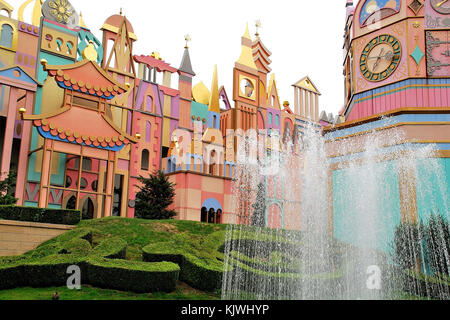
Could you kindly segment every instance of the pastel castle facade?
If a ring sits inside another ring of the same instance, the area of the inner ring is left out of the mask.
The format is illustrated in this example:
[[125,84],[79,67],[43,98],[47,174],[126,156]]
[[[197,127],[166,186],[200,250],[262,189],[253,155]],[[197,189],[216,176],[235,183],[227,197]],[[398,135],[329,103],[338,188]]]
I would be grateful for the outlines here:
[[[2,135],[1,172],[4,179],[10,171],[18,172],[16,192],[18,205],[78,209],[82,211],[84,218],[98,218],[110,216],[134,217],[135,196],[138,189],[138,178],[161,168],[176,185],[174,208],[178,213],[177,218],[214,223],[240,223],[233,213],[232,182],[236,172],[236,157],[238,141],[249,129],[267,131],[269,135],[298,135],[311,123],[319,129],[319,91],[307,76],[293,85],[295,101],[292,107],[280,101],[275,78],[270,67],[270,52],[257,34],[252,38],[247,28],[241,39],[243,51],[235,64],[232,90],[228,92],[219,83],[217,69],[211,70],[214,76],[211,86],[197,82],[187,43],[180,57],[181,61],[178,68],[163,60],[158,53],[135,54],[133,47],[138,38],[129,20],[120,13],[107,18],[101,29],[102,39],[97,38],[67,0],[27,1],[19,9],[18,20],[11,19],[13,8],[2,0],[0,8],[5,15],[0,16],[1,33],[0,58]],[[283,209],[275,204],[269,207],[267,214],[268,227],[284,227]],[[23,12],[27,5],[33,6],[32,21],[24,22]]]

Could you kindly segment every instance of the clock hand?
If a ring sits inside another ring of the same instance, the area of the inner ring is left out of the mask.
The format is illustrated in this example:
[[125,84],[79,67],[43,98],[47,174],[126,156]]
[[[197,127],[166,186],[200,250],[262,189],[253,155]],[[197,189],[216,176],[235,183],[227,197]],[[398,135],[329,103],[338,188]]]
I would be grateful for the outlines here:
[[374,71],[376,70],[378,66],[381,59],[381,57],[384,51],[384,49],[383,47],[380,53],[380,55],[374,65],[373,70]]
[[388,52],[384,55],[380,56],[368,57],[367,60],[375,59],[380,58],[388,58],[392,53],[393,52]]
[[435,5],[438,7],[439,7],[443,4],[447,2],[449,0],[444,0],[439,3]]

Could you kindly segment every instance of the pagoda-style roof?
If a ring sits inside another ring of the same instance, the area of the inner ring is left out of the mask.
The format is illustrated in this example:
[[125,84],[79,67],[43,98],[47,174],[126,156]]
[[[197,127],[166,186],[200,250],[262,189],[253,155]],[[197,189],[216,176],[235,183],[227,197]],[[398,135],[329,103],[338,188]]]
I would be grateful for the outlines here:
[[253,42],[252,48],[252,52],[255,63],[257,66],[259,71],[267,74],[271,72],[272,70],[269,66],[272,62],[269,58],[272,54],[264,45],[259,37],[257,37],[256,41]]
[[114,98],[115,96],[120,95],[127,91],[126,87],[116,81],[95,62],[85,59],[85,60],[69,65],[47,65],[45,59],[41,62],[44,68],[44,71],[47,71],[50,76],[55,77],[56,81],[61,88],[67,89],[110,100]]
[[170,66],[171,65],[162,60],[158,59],[155,58],[151,56],[142,55],[138,56],[136,55],[133,57],[136,62],[145,64],[150,67],[155,68],[158,72],[162,72],[167,71],[171,73],[175,73],[179,70],[175,68]]
[[119,151],[128,144],[137,142],[137,139],[124,132],[113,123],[104,113],[100,112],[96,109],[92,109],[67,105],[55,112],[47,114],[33,115],[22,115],[23,120],[31,120],[40,133],[44,138],[82,145],[100,149],[104,149],[114,151]]

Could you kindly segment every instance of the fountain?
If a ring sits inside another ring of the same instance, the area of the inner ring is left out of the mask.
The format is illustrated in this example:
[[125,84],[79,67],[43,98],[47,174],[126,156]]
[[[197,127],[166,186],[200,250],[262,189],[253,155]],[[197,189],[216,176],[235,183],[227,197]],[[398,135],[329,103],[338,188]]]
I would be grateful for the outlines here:
[[[249,135],[239,144],[237,174],[234,189],[237,224],[229,226],[224,250],[226,270],[223,276],[222,299],[284,300],[353,299],[397,299],[419,294],[427,298],[449,299],[449,286],[440,284],[436,286],[407,274],[395,264],[395,229],[402,223],[410,222],[419,231],[420,221],[426,223],[430,218],[430,214],[439,212],[448,219],[450,199],[447,191],[450,186],[445,177],[445,166],[441,159],[434,157],[435,149],[432,145],[422,145],[411,142],[405,143],[405,138],[401,130],[371,131],[359,138],[337,143],[332,136],[324,136],[313,127],[309,127],[296,143],[285,142],[286,147],[280,151],[265,152],[261,138],[257,134]],[[413,256],[423,277],[431,276],[426,256]],[[450,264],[448,254],[440,256],[448,268]],[[338,157],[329,157],[331,148]],[[444,275],[441,281],[450,283]],[[384,119],[388,126],[390,120]]]

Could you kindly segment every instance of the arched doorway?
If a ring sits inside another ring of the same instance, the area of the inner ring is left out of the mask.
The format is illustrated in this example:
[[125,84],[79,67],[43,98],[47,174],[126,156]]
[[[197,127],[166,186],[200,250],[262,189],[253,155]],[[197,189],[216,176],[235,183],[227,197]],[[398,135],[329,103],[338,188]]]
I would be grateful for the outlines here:
[[218,224],[222,223],[222,214],[223,210],[221,205],[220,202],[213,198],[209,198],[203,203],[201,211],[201,222],[209,223],[214,224]]
[[82,209],[82,219],[85,220],[90,220],[94,218],[95,211],[95,207],[94,203],[90,197],[87,197],[87,198],[84,202]]
[[76,196],[74,195],[70,197],[65,206],[65,209],[74,210],[76,209]]

